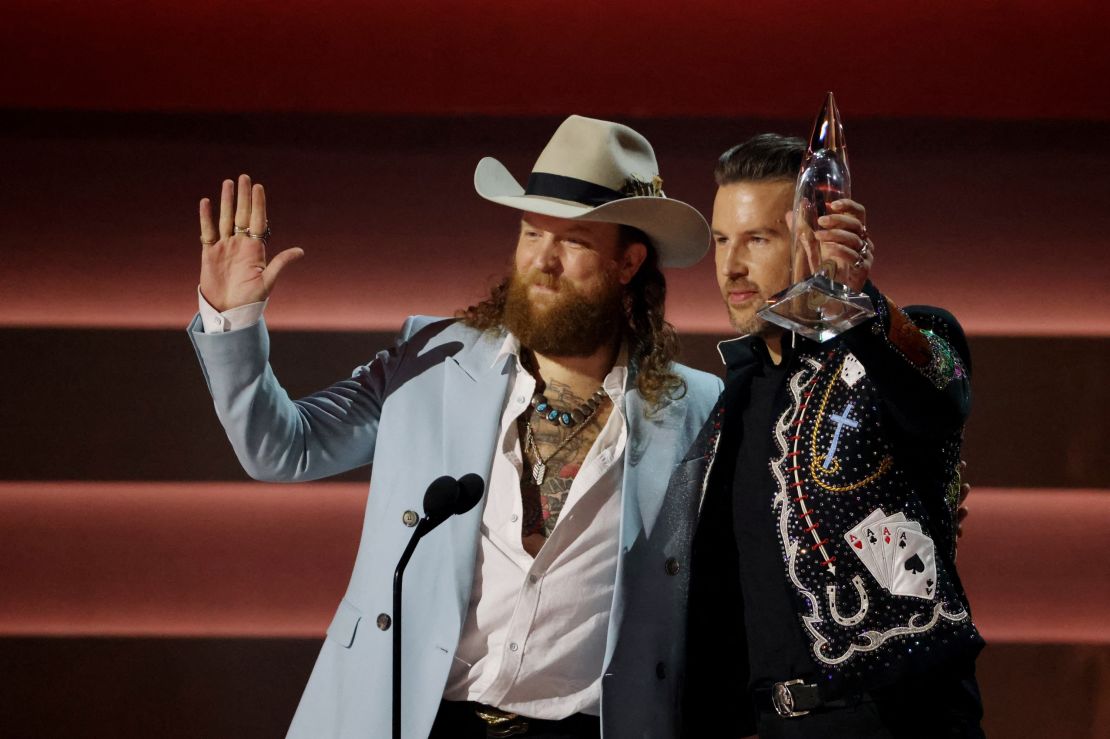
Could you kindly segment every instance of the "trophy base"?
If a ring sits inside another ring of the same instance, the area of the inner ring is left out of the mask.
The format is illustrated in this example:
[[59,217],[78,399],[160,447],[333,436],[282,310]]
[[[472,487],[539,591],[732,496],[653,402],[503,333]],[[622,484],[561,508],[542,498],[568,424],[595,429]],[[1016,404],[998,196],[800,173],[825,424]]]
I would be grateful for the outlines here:
[[772,297],[767,306],[758,311],[758,315],[765,320],[818,342],[824,342],[858,325],[875,315],[875,309],[870,298],[866,294],[852,292],[847,286],[829,279],[826,275],[817,274]]

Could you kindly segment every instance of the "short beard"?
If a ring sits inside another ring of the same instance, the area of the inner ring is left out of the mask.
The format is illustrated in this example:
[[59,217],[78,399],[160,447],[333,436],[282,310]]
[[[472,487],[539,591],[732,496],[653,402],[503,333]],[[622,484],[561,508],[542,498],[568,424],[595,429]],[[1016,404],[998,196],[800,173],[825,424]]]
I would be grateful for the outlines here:
[[763,336],[774,325],[762,319],[756,312],[742,319],[735,316],[730,309],[728,310],[730,323],[733,328],[739,335],[743,336],[752,335]]
[[[588,356],[615,339],[624,321],[623,290],[612,271],[607,270],[600,272],[601,284],[596,295],[588,296],[558,277],[533,270],[524,275],[514,271],[508,288],[502,321],[504,326],[527,348],[536,353],[547,356]],[[559,288],[547,310],[538,310],[529,295],[529,287],[534,284]]]

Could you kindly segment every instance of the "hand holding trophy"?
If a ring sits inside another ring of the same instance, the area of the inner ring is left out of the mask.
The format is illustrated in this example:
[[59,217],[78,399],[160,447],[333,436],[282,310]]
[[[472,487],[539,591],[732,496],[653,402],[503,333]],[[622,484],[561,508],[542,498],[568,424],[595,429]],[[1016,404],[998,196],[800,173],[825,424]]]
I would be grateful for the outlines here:
[[[833,202],[851,198],[850,176],[843,128],[833,95],[830,91],[815,123],[796,183],[792,223],[791,269],[793,285],[772,298],[758,314],[765,320],[819,342],[833,338],[876,314],[870,298],[849,286],[848,276],[823,250],[817,234],[823,230],[817,219],[836,214],[830,206]],[[868,257],[869,241],[865,237],[859,255],[859,264]]]

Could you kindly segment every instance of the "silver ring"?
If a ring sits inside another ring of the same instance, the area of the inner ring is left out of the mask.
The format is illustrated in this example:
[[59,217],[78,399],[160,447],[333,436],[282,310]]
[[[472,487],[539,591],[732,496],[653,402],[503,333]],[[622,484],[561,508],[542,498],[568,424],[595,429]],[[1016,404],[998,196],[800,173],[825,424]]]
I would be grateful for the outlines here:
[[267,226],[266,230],[261,234],[256,234],[252,233],[248,230],[245,231],[247,236],[251,238],[260,240],[264,242],[264,243],[268,241],[272,234],[271,229]]
[[233,229],[233,235],[244,234],[249,234],[249,227],[242,227],[235,225]]
[[864,231],[862,247],[858,253],[858,259],[852,264],[853,268],[858,269],[862,268],[865,260],[868,255],[871,244],[870,239],[866,237],[866,231]]

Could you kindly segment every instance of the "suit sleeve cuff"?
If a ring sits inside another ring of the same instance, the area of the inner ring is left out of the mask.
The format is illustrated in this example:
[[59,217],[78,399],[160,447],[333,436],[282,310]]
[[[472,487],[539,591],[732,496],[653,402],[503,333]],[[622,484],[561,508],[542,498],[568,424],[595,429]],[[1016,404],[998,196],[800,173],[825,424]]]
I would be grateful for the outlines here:
[[216,334],[229,332],[253,326],[259,322],[269,301],[267,300],[243,305],[221,312],[212,307],[204,297],[198,285],[197,291],[199,311],[202,325],[206,334]]

